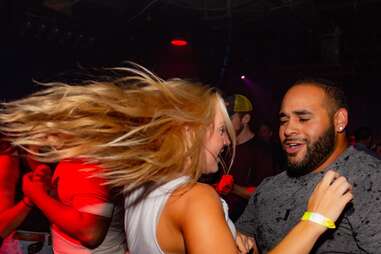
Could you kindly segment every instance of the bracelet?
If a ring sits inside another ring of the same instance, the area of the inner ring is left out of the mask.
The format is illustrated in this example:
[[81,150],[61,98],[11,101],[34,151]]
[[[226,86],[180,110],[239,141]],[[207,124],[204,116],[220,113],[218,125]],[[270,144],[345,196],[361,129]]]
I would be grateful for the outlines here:
[[22,200],[22,201],[26,207],[31,208],[33,208],[33,204],[30,203],[25,200],[25,196]]
[[335,222],[330,219],[318,213],[310,212],[306,211],[301,219],[303,221],[310,221],[331,229],[335,229],[336,227]]

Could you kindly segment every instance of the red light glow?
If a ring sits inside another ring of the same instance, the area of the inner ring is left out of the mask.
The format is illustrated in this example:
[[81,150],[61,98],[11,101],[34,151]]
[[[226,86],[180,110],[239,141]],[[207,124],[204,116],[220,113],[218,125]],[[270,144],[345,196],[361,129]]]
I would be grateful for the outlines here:
[[186,40],[180,39],[173,39],[172,41],[171,39],[171,44],[174,46],[184,46],[188,45],[188,42]]

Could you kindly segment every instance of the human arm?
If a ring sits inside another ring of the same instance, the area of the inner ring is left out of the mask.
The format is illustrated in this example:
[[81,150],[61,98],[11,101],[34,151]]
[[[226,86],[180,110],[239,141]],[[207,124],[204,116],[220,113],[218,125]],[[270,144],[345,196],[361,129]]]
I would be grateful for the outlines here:
[[13,206],[0,212],[0,236],[4,238],[17,228],[24,220],[31,210],[32,204],[27,203],[31,201],[28,201],[22,200]]
[[[256,190],[256,189],[265,177],[274,176],[273,163],[271,152],[265,144],[258,139],[253,142],[250,148],[250,153],[246,155],[247,158],[242,163],[238,163],[240,169],[237,171],[241,173],[241,180],[235,183],[232,189],[232,193],[236,194],[242,198],[249,200]],[[246,175],[244,179],[242,178],[245,174]]]
[[25,203],[30,201],[26,199],[15,203],[16,187],[18,179],[20,175],[19,162],[17,157],[12,155],[8,152],[0,153],[0,219],[0,236],[4,238],[10,233],[18,227],[23,221],[28,214],[31,208]]
[[[344,177],[339,177],[337,173],[329,170],[316,187],[309,200],[308,205],[308,211],[321,214],[335,221],[347,204],[352,198],[351,187]],[[287,253],[300,254],[309,253],[318,238],[326,231],[325,227],[309,221],[301,221],[294,226],[294,227],[277,245],[273,250],[268,253],[273,254],[282,254]],[[237,244],[242,253],[247,253],[252,246],[254,238],[255,232],[251,231],[255,226],[256,221],[254,219],[255,208],[253,207],[256,205],[254,196],[245,211],[243,217],[242,215],[238,222],[239,229],[244,230],[240,234],[240,238],[237,237]]]
[[[340,176],[335,171],[328,171],[316,187],[309,200],[308,205],[308,211],[320,214],[334,221],[336,221],[345,207],[352,199],[351,186],[344,177]],[[305,254],[309,253],[318,239],[327,229],[327,227],[318,224],[310,221],[300,221],[273,250],[270,251],[269,254],[282,254],[286,253],[301,254]]]
[[183,234],[185,244],[187,253],[195,254],[200,253],[218,253],[225,254],[237,253],[237,249],[232,234],[227,225],[222,207],[221,202],[216,192],[210,187],[205,185],[197,184],[186,193],[187,197],[186,206],[183,210],[184,212],[181,218],[181,230]]
[[255,192],[256,187],[254,186],[243,186],[236,184],[234,184],[232,189],[232,193],[233,193],[241,197],[246,199],[250,199],[251,195]]
[[253,250],[253,254],[257,254],[259,253],[254,237],[251,237],[244,234],[238,231],[237,230],[237,234],[236,241],[237,247],[239,251],[239,253],[248,253],[252,248]]
[[[82,245],[88,248],[95,248],[102,243],[106,234],[111,218],[105,216],[101,216],[93,213],[81,211],[81,208],[87,205],[95,205],[99,211],[99,209],[103,209],[102,205],[105,205],[105,210],[108,209],[110,204],[105,203],[105,200],[101,199],[96,196],[82,194],[73,197],[73,202],[70,206],[63,203],[59,200],[50,196],[47,190],[46,183],[35,179],[31,173],[24,176],[24,182],[23,184],[24,192],[42,211],[52,224],[64,233],[75,240],[79,241]],[[77,182],[73,179],[73,185],[77,184],[81,187],[85,187],[83,182]],[[87,182],[92,181],[92,179],[83,179]],[[76,188],[73,186],[69,188]]]
[[228,175],[226,174],[221,177],[221,178],[219,182],[217,183],[215,187],[218,193],[222,195],[226,195],[230,193],[233,193],[241,197],[246,199],[250,199],[251,195],[253,194],[255,190],[255,186],[242,186],[235,183],[232,175]]

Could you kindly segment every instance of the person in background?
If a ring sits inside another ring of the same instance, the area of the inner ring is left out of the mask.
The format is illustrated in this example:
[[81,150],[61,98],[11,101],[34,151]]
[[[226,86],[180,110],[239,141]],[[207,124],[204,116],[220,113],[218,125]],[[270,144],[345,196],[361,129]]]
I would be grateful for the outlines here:
[[[60,159],[54,156],[50,156],[51,143],[63,142],[71,136],[67,133],[51,133],[45,128],[39,135],[35,147],[42,147],[34,150],[29,147],[29,138],[33,138],[35,134],[28,133],[31,137],[18,137],[23,143],[21,147],[27,155],[29,166],[36,169],[29,172],[25,172],[22,177],[22,189],[24,197],[18,206],[25,211],[17,216],[17,220],[22,220],[23,216],[34,206],[39,208],[49,221],[51,225],[51,231],[54,253],[63,254],[87,254],[91,253],[102,254],[108,253],[117,254],[124,254],[126,249],[123,225],[123,206],[113,199],[111,191],[104,183],[104,179],[98,176],[103,169],[96,164],[90,162],[85,158],[64,158]],[[20,110],[17,114],[28,119],[22,122],[29,126],[46,126],[50,124],[49,120],[53,119],[52,115],[61,116],[63,104],[58,107],[48,108],[55,103],[55,99],[46,98],[41,106],[34,112]],[[24,240],[28,237],[35,240],[35,234],[17,231],[12,238],[19,240]],[[40,100],[32,96],[21,100],[23,105],[40,105]],[[52,176],[47,165],[38,162],[38,161],[59,162]],[[75,128],[75,124],[86,120],[82,118],[66,123]],[[63,128],[65,124],[61,123],[49,126],[53,130]],[[4,242],[5,253],[15,249],[15,244],[7,246]],[[6,169],[14,174],[17,165],[14,161],[12,168]],[[8,116],[7,111],[2,109],[2,117]],[[13,141],[10,137],[5,136],[4,141]],[[9,130],[5,123],[1,128]],[[30,222],[36,227],[37,221]],[[12,102],[7,105],[11,108]],[[47,156],[39,156],[43,153]],[[42,114],[45,109],[46,114]],[[16,155],[13,159],[18,159]]]
[[35,174],[30,173],[24,176],[24,194],[44,213],[51,223],[51,229],[54,253],[61,254],[67,254],[71,253],[86,254],[90,253],[99,254],[124,254],[126,250],[123,227],[123,206],[113,199],[111,190],[104,183],[104,179],[96,175],[102,172],[102,167],[89,162],[84,159],[66,159],[59,162],[50,181],[53,186],[55,195],[51,195],[49,185],[36,178]]
[[244,210],[250,197],[263,179],[274,174],[274,164],[272,150],[267,144],[265,140],[260,139],[252,130],[253,120],[253,106],[249,99],[244,95],[236,94],[225,99],[225,100],[232,124],[236,134],[237,140],[235,158],[229,173],[232,177],[234,183],[230,191],[221,192],[221,195],[228,204],[229,208],[229,216],[233,222],[237,220]]
[[50,242],[49,223],[46,218],[27,196],[24,195],[22,188],[22,179],[24,175],[31,171],[37,174],[42,174],[40,167],[42,164],[32,160],[29,156],[24,156],[24,153],[11,146],[8,142],[1,140],[0,143],[0,233],[1,238],[4,238],[4,242],[0,247],[0,254],[24,254],[33,253],[48,254],[53,253]]
[[381,159],[381,142],[377,143],[376,143],[374,147],[373,151],[375,154],[377,158]]
[[273,136],[273,129],[271,124],[270,123],[266,121],[263,121],[259,123],[257,130],[257,133],[256,131],[258,138],[260,138],[262,140],[267,142],[270,143],[272,142],[274,137]]
[[373,136],[371,128],[367,126],[361,126],[354,131],[355,141],[355,146],[357,150],[361,150],[366,152],[372,155],[377,157],[376,153],[375,153],[371,150],[373,142]]
[[271,152],[273,159],[273,166],[275,173],[274,175],[280,173],[283,169],[284,171],[284,165],[286,165],[286,159],[282,151],[282,149],[278,139],[274,137],[274,129],[272,124],[268,121],[261,121],[258,125],[256,133],[257,133],[257,138],[263,141],[264,141],[265,146],[266,144],[268,150],[271,150]]

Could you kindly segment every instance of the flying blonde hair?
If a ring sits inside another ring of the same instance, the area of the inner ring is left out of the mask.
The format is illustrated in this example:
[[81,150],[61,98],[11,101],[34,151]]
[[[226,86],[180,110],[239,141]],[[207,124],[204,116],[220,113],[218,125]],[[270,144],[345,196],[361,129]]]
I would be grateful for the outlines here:
[[209,127],[213,128],[214,117],[218,108],[222,110],[228,132],[234,148],[235,140],[234,132],[222,99],[217,91],[202,85],[179,79],[164,81],[142,67],[136,66],[132,68],[114,68],[113,71],[124,73],[124,76],[110,81],[87,81],[80,84],[51,83],[43,84],[47,88],[26,98],[3,104],[0,114],[0,131],[5,135],[4,139],[27,150],[29,146],[43,147],[38,154],[30,150],[38,160],[45,162],[55,162],[60,160],[78,158],[88,162],[100,164],[104,169],[103,175],[111,186],[122,188],[125,193],[142,186],[150,186],[151,189],[182,175],[188,175],[194,183],[200,176],[205,165],[204,150],[205,136]]

